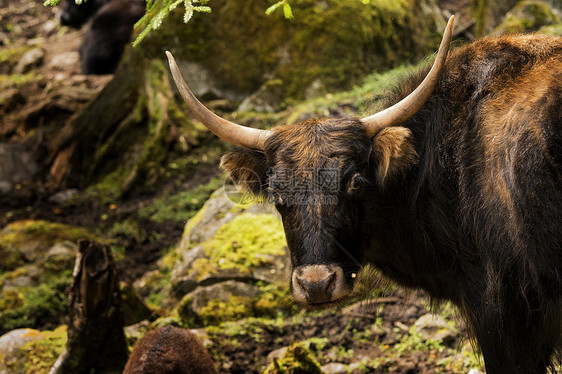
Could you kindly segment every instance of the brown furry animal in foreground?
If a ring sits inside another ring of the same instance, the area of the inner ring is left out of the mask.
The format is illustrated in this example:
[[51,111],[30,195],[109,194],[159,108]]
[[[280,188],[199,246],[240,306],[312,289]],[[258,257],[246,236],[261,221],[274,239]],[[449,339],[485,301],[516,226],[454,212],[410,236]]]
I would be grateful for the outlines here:
[[135,346],[124,369],[124,374],[173,374],[187,374],[196,373],[198,374],[217,373],[213,360],[206,349],[196,336],[186,329],[171,326],[167,326],[147,333]]

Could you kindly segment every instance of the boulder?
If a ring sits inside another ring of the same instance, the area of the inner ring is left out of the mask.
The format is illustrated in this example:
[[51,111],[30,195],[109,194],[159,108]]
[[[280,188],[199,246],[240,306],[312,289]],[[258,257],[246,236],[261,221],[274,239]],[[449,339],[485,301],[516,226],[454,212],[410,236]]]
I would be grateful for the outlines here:
[[428,313],[420,317],[414,324],[416,333],[420,334],[423,340],[429,340],[442,341],[445,343],[451,342],[457,338],[458,332],[451,328],[443,318],[437,315]]
[[184,297],[178,308],[178,313],[185,323],[193,319],[203,322],[205,325],[212,324],[216,324],[228,320],[235,320],[251,316],[254,314],[253,308],[254,300],[260,293],[259,288],[250,284],[230,280],[210,286],[198,288]]
[[24,372],[24,364],[23,359],[24,357],[22,353],[21,348],[28,343],[37,340],[42,339],[42,335],[39,331],[32,329],[24,328],[10,331],[0,337],[0,374],[6,374]]
[[336,362],[332,362],[321,367],[322,372],[325,374],[344,374],[348,373],[347,366],[341,363]]
[[523,0],[517,4],[514,8],[507,13],[503,21],[494,31],[495,36],[508,33],[519,33],[536,31],[546,26],[557,25],[561,23],[560,19],[549,5],[548,3],[538,0]]
[[248,97],[240,104],[239,111],[250,111],[267,112],[272,113],[279,109],[284,100],[284,94],[282,81],[278,80],[272,80],[264,83],[258,90]]
[[180,243],[176,249],[179,258],[172,270],[171,281],[175,294],[180,297],[200,286],[207,286],[227,280],[234,279],[246,281],[263,280],[268,282],[287,279],[290,266],[281,222],[277,214],[272,214],[273,206],[263,204],[241,205],[235,203],[235,199],[221,188],[206,202],[198,214],[187,223]]
[[38,172],[38,167],[32,153],[28,151],[21,145],[0,143],[0,166],[0,194],[4,194],[10,191],[14,186],[14,185],[23,181],[31,179]]
[[308,373],[313,374],[317,373],[319,374],[323,372],[320,366],[309,350],[301,343],[295,343],[288,347],[287,347],[283,354],[280,358],[276,359],[270,364],[268,366],[264,372],[264,374],[279,374],[288,372],[295,373]]
[[22,58],[18,62],[14,69],[14,74],[24,74],[37,67],[41,65],[45,57],[45,52],[40,48],[34,48],[23,54]]

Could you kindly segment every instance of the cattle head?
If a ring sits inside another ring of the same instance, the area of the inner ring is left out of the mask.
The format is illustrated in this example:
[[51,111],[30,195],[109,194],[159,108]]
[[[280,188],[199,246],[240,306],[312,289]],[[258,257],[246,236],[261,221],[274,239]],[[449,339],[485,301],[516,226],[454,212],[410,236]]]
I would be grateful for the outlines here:
[[81,0],[78,5],[75,0],[63,0],[61,6],[61,12],[59,15],[59,20],[62,25],[69,26],[75,28],[79,28],[91,18],[101,6],[111,1],[112,0]]
[[451,17],[432,68],[421,84],[411,94],[395,105],[373,115],[363,118],[315,119],[296,124],[275,127],[270,130],[262,130],[244,127],[221,118],[204,107],[188,88],[171,54],[167,52],[173,77],[182,97],[193,114],[219,137],[242,148],[222,156],[221,166],[235,182],[253,193],[273,202],[282,218],[293,267],[291,283],[294,300],[306,306],[322,306],[336,302],[350,293],[361,262],[361,241],[357,228],[365,207],[362,201],[385,187],[391,179],[401,174],[418,160],[409,128],[398,126],[418,111],[428,99],[436,85],[448,52],[454,17]]

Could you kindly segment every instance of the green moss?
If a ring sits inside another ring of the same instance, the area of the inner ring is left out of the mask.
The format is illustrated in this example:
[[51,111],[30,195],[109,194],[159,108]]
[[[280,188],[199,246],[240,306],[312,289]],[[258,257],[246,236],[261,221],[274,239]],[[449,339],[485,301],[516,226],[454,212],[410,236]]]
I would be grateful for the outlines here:
[[284,355],[278,360],[274,360],[267,368],[264,372],[264,374],[305,374],[322,373],[322,371],[319,364],[312,355],[310,351],[301,343],[295,343],[288,347],[288,348]]
[[41,338],[28,343],[22,348],[25,358],[25,373],[34,374],[47,374],[59,356],[63,351],[67,341],[66,326],[62,326],[53,331],[46,331],[40,332]]
[[18,63],[20,59],[25,53],[33,48],[32,46],[21,46],[17,46],[9,47],[5,47],[0,49],[0,66],[5,65],[9,67],[14,67]]
[[24,261],[23,255],[18,249],[11,246],[4,246],[0,243],[0,272],[2,271],[13,270],[19,266],[23,265]]
[[288,284],[259,282],[258,286],[261,292],[254,302],[253,308],[256,316],[273,316],[277,315],[281,312],[295,306],[290,292]]
[[544,26],[539,29],[539,32],[546,34],[554,35],[558,36],[562,36],[562,23],[561,23],[554,25]]
[[24,306],[25,300],[24,296],[18,291],[13,289],[8,289],[10,290],[5,290],[0,293],[0,312],[3,312],[7,310],[20,308]]
[[69,280],[62,280],[57,284],[49,285],[42,284],[33,288],[23,287],[18,290],[24,298],[23,304],[18,302],[20,306],[16,308],[0,311],[0,330],[7,331],[23,327],[37,327],[48,322],[58,321],[60,324],[67,311],[67,298],[64,292],[66,287],[70,286]]
[[269,214],[261,214],[243,213],[221,227],[213,238],[202,244],[209,260],[203,259],[192,267],[198,274],[198,280],[217,270],[234,270],[242,274],[249,274],[251,269],[268,263],[268,256],[281,256],[285,255],[286,242],[282,224],[279,219]]
[[171,281],[171,272],[169,269],[168,271],[164,270],[153,274],[147,281],[145,288],[145,290],[149,292],[146,302],[150,306],[154,309],[158,309],[162,307],[163,302],[169,295],[170,290],[169,289]]
[[107,204],[117,200],[119,198],[121,191],[121,187],[124,181],[124,177],[127,173],[126,168],[120,167],[104,175],[101,180],[89,186],[86,190],[86,198],[99,198],[102,203]]
[[46,249],[58,242],[66,240],[71,241],[76,241],[83,238],[95,240],[98,238],[85,229],[80,227],[58,223],[39,220],[26,220],[22,221],[17,221],[9,224],[5,229],[0,232],[0,246],[18,248],[30,245],[31,242],[33,246],[37,245],[41,248]]
[[541,1],[533,0],[524,0],[517,4],[517,6],[507,14],[503,22],[498,27],[496,30],[502,33],[516,33],[534,31],[539,30],[542,26],[549,25],[559,24],[560,20],[552,10],[549,5]]
[[239,320],[253,315],[253,299],[248,297],[241,296],[229,295],[226,302],[219,300],[212,300],[198,312],[199,316],[202,320],[204,325],[215,325],[225,321]]
[[476,37],[481,37],[485,35],[486,25],[488,15],[490,6],[490,0],[471,0],[471,13],[475,22],[475,33]]
[[[212,3],[213,14],[193,18],[188,25],[183,25],[179,16],[171,17],[163,30],[155,32],[143,46],[156,55],[162,54],[162,44],[172,50],[178,58],[197,62],[209,67],[217,82],[225,88],[244,93],[253,93],[271,77],[283,83],[282,97],[303,98],[306,89],[318,79],[326,90],[349,88],[369,72],[394,66],[400,61],[418,59],[437,48],[443,23],[439,16],[433,17],[427,10],[434,3],[427,0],[372,0],[367,3],[355,0],[302,0],[291,4],[295,17],[288,22],[279,11],[268,17],[264,12],[268,4],[262,0],[233,1],[217,0]],[[410,36],[415,33],[421,36],[414,42]]]
[[5,90],[11,88],[20,88],[42,79],[43,77],[35,72],[36,71],[31,71],[31,72],[24,74],[0,75],[0,89]]
[[145,231],[141,228],[136,220],[131,218],[129,218],[123,221],[118,221],[114,223],[110,231],[111,237],[117,237],[134,238],[136,242],[141,243],[145,241],[148,237]]
[[398,343],[395,344],[393,349],[399,357],[401,355],[405,352],[432,350],[443,352],[446,348],[441,341],[437,341],[432,339],[424,340],[419,333],[418,334],[412,326],[409,332],[403,335]]
[[139,217],[148,218],[156,222],[171,222],[182,223],[186,222],[196,214],[201,208],[212,192],[219,188],[223,183],[222,178],[211,178],[209,182],[202,184],[191,190],[182,192],[172,195],[164,196],[154,201],[152,205],[139,209]]

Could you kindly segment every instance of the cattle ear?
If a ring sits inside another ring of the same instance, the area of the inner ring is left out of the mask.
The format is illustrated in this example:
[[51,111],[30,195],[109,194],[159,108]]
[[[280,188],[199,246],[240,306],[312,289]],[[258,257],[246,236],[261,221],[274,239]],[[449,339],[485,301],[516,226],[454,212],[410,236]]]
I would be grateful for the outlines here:
[[247,149],[239,149],[225,154],[221,159],[220,167],[229,175],[233,182],[248,191],[257,196],[262,195],[265,191],[264,187],[267,182],[267,164],[264,153]]
[[379,185],[384,186],[388,180],[405,172],[409,166],[418,162],[418,156],[413,143],[411,130],[403,127],[389,127],[382,130],[373,138],[372,151],[372,155],[376,171],[376,175]]

